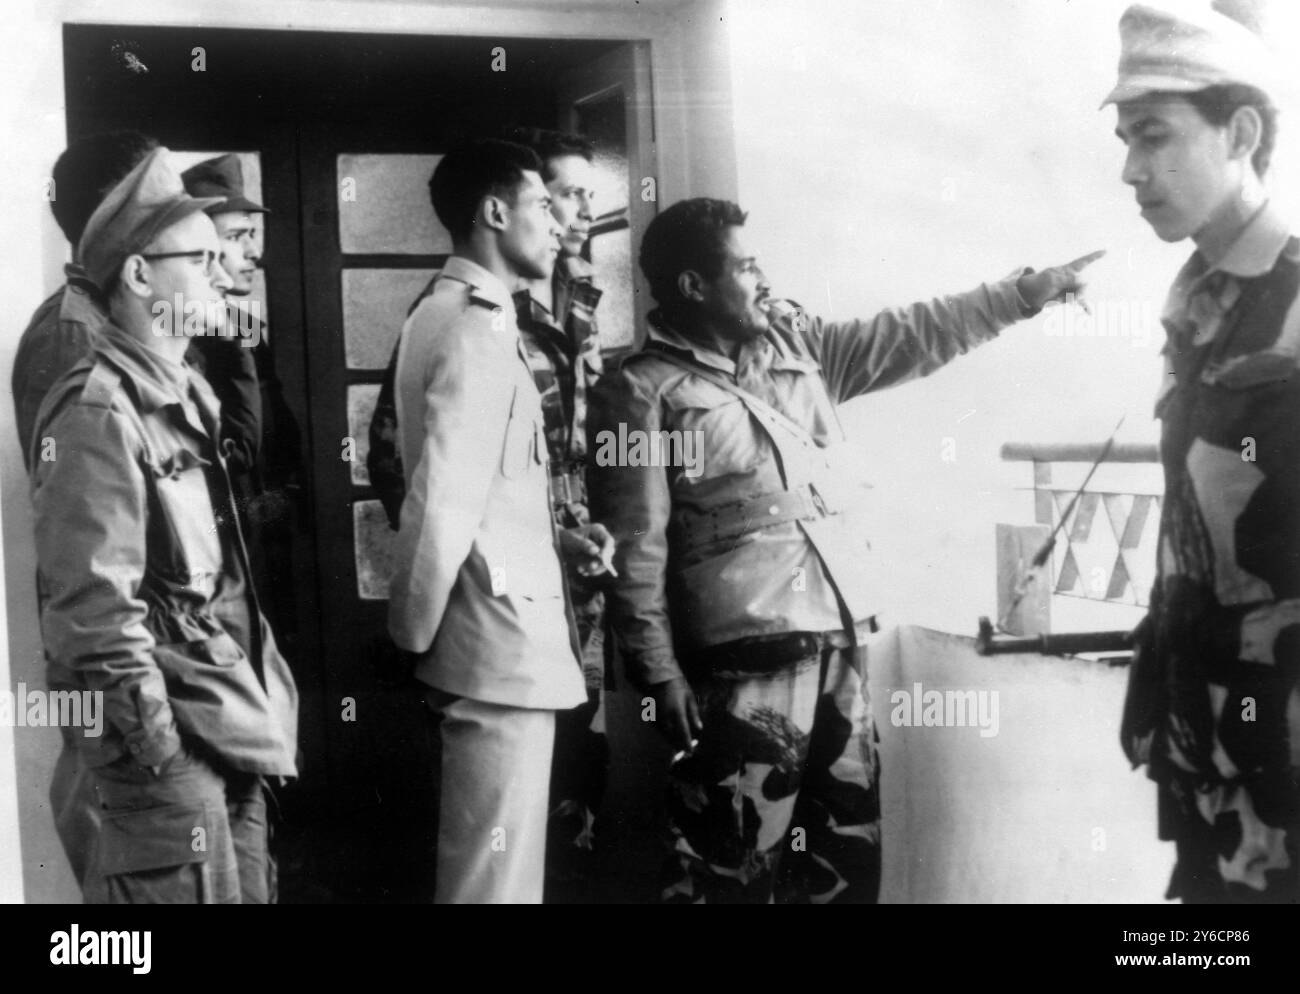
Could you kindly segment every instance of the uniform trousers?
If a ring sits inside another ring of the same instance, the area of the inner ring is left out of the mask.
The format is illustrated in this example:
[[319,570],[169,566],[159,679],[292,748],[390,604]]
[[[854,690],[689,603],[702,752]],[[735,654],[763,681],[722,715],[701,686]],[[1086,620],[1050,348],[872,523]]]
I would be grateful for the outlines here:
[[430,689],[425,700],[438,719],[441,748],[441,788],[436,864],[435,903],[541,903],[543,896],[549,778],[555,730],[555,711],[493,704]]
[[79,888],[84,885],[88,861],[97,835],[99,818],[91,773],[82,764],[72,737],[81,735],[81,729],[63,727],[63,744],[52,775],[49,796],[55,828]]
[[86,772],[97,802],[98,828],[86,872],[83,895],[87,904],[151,903],[178,904],[237,903],[272,904],[276,897],[276,871],[270,848],[265,782],[260,775],[217,766],[198,755],[182,751],[157,774],[127,758]]
[[711,663],[707,649],[686,673],[699,702],[703,727],[697,748],[670,768],[667,803],[673,852],[665,865],[662,898],[671,903],[875,903],[882,877],[878,737],[866,693],[865,650],[845,645],[847,638],[810,633],[815,648],[802,659],[758,672],[745,666],[742,653],[729,652],[722,667]]

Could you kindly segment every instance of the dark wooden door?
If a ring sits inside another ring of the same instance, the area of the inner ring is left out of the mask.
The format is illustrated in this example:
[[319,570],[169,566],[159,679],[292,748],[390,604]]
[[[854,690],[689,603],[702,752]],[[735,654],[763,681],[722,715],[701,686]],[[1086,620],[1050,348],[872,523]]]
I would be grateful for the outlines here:
[[[301,690],[300,729],[303,778],[282,794],[283,888],[285,900],[417,900],[430,894],[436,799],[431,733],[416,692],[398,670],[386,632],[387,560],[393,539],[365,474],[366,430],[384,366],[414,297],[451,248],[433,217],[425,186],[439,155],[463,137],[495,134],[509,125],[569,126],[582,123],[563,112],[583,67],[628,46],[624,43],[152,28],[76,26],[64,29],[69,138],[111,128],[136,127],[176,150],[249,152],[258,155],[265,205],[266,300],[276,369],[301,432],[308,497],[294,545],[292,574],[275,580],[292,587],[292,618],[276,625]],[[610,324],[611,344],[627,346],[631,313]],[[630,261],[627,248],[617,255],[630,309]],[[493,71],[493,48],[505,44],[508,71]],[[605,221],[610,232],[627,223],[627,211]],[[205,69],[195,72],[192,51],[204,49]],[[149,72],[132,69],[126,51]]]

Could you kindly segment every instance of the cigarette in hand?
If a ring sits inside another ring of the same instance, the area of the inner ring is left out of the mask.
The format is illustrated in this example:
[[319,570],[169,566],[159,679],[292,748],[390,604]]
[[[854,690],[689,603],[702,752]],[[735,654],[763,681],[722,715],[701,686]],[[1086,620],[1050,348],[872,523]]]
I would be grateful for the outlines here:
[[691,739],[690,748],[679,751],[671,758],[670,765],[678,763],[688,755],[693,753],[699,744],[698,739]]
[[612,563],[612,553],[609,560],[602,557],[600,561],[605,570],[613,577],[618,578],[619,575]]

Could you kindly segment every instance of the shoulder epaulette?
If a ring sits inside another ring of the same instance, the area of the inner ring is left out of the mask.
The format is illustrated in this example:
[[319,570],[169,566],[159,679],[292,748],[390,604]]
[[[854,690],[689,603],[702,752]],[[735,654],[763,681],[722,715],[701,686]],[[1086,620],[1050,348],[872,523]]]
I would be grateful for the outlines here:
[[495,302],[483,297],[479,296],[471,291],[469,298],[469,303],[495,311],[500,309],[500,306]]

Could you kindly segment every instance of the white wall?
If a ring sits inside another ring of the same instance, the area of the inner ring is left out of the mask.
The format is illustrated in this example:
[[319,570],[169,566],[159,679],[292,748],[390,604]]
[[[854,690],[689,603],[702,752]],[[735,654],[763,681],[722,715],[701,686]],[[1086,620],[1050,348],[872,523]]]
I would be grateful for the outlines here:
[[[65,144],[60,39],[51,22],[31,19],[6,21],[6,36],[13,49],[3,65],[0,92],[11,194],[0,207],[0,227],[12,234],[0,251],[0,298],[3,302],[3,328],[0,332],[0,381],[8,395],[14,349],[33,309],[59,284],[65,243],[43,194],[53,159]],[[19,871],[20,855],[29,895],[35,887],[51,898],[71,895],[72,879],[54,838],[45,795],[58,745],[57,730],[0,727],[0,900],[23,900],[24,873]],[[34,586],[35,559],[26,476],[18,446],[11,399],[0,405],[0,504],[3,510],[4,598],[0,605],[0,625],[8,655],[0,658],[0,686],[11,688],[20,681],[43,686]]]
[[[1117,24],[1126,0],[875,0],[734,0],[729,4],[740,200],[774,289],[826,317],[849,318],[1002,277],[1015,267],[1056,265],[1100,247],[1110,254],[1095,266],[1090,296],[1096,306],[1157,316],[1168,285],[1192,246],[1161,244],[1138,215],[1130,189],[1121,184],[1122,146],[1114,135],[1115,112],[1097,107],[1114,82],[1119,49]],[[1157,426],[1151,414],[1163,334],[1153,319],[1141,338],[1054,337],[1040,315],[925,381],[851,403],[844,417],[874,475],[882,525],[875,545],[898,569],[894,620],[973,634],[977,615],[995,613],[994,523],[1032,521],[1032,502],[1010,488],[1031,485],[1028,465],[999,463],[998,450],[1005,441],[1102,441],[1127,412],[1121,440],[1155,440]],[[1273,172],[1287,194],[1292,218],[1300,191],[1300,127],[1285,117]],[[1100,627],[1124,627],[1133,612],[1119,612],[1124,620],[1096,619]],[[945,437],[955,442],[956,462],[941,460]]]
[[[1081,660],[1027,654],[979,657],[969,639],[906,626],[883,634],[869,650],[870,688],[881,737],[884,865],[881,900],[890,903],[1150,903],[1162,901],[1174,861],[1173,845],[1157,839],[1155,785],[1140,771],[1131,771],[1119,747],[1118,730],[1127,671]],[[900,723],[919,691],[997,693],[996,712],[987,698],[985,736],[977,726],[926,727]]]

